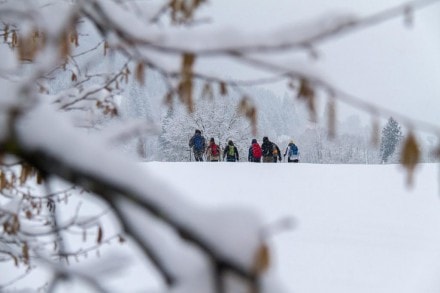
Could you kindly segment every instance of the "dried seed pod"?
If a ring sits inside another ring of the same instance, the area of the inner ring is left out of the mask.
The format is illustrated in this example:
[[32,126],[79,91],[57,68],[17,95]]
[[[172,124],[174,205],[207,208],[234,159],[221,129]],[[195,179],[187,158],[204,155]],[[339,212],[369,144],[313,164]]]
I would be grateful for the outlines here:
[[29,254],[29,248],[27,242],[23,242],[22,249],[22,253],[23,261],[27,266],[29,263],[29,259],[30,261]]
[[192,96],[193,86],[193,67],[195,60],[195,55],[191,53],[185,53],[182,57],[181,80],[179,84],[179,95],[181,100],[188,108],[189,112],[193,112],[194,108]]
[[106,41],[104,42],[103,51],[103,55],[106,56],[109,48],[110,48],[108,42]]
[[311,120],[316,122],[316,117],[315,96],[315,91],[308,80],[304,78],[303,77],[300,81],[299,92],[298,90],[297,98],[301,100],[304,100],[307,104]]
[[226,83],[222,81],[221,83],[220,81],[220,93],[222,96],[226,96],[228,93],[228,91]]
[[413,133],[410,132],[405,141],[403,147],[401,155],[401,163],[407,171],[407,182],[408,186],[412,186],[413,182],[413,177],[415,168],[419,160],[420,154],[419,146]]
[[258,249],[255,256],[254,260],[253,271],[257,274],[259,275],[263,273],[269,268],[270,264],[270,254],[268,246],[266,244],[262,244]]
[[145,83],[145,67],[143,62],[139,62],[136,67],[135,72],[135,76],[136,80],[141,84],[139,85],[144,85]]
[[4,42],[6,43],[8,41],[9,33],[9,25],[5,25],[4,30]]
[[103,231],[101,226],[98,227],[97,242],[99,244],[101,244],[103,237]]

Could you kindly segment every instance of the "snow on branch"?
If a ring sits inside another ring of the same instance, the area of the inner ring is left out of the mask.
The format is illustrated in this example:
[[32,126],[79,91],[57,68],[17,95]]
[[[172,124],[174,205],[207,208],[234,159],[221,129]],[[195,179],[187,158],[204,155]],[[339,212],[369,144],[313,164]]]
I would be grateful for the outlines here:
[[[51,106],[41,106],[26,114],[17,125],[16,132],[11,136],[16,138],[14,144],[17,148],[4,150],[21,157],[45,174],[55,175],[95,193],[109,203],[113,208],[129,234],[139,241],[154,259],[161,255],[162,246],[153,247],[140,238],[139,231],[126,224],[125,213],[119,203],[123,199],[135,204],[173,228],[184,240],[192,243],[210,257],[215,266],[225,271],[230,271],[244,278],[256,287],[258,276],[264,268],[256,268],[256,262],[260,259],[259,252],[263,244],[261,236],[262,226],[261,219],[250,210],[222,210],[205,211],[189,204],[174,191],[167,187],[138,166],[115,153],[108,151],[97,141],[84,138],[78,131],[67,124]],[[168,268],[162,264],[166,261],[158,258],[155,263],[169,282],[174,279]],[[47,129],[51,128],[51,133],[43,136],[37,134],[39,129]]]

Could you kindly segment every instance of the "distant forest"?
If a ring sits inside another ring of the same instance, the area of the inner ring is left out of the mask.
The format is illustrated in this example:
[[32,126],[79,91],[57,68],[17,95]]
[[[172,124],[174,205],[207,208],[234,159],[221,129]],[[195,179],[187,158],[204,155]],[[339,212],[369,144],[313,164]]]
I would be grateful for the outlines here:
[[[247,87],[243,89],[232,89],[225,95],[221,95],[219,89],[206,89],[201,83],[197,87],[196,94],[197,98],[194,110],[191,114],[186,106],[176,101],[169,107],[163,107],[165,92],[165,87],[160,78],[150,74],[147,79],[147,84],[141,87],[136,81],[129,84],[130,99],[124,99],[120,106],[122,119],[137,119],[144,120],[146,124],[155,124],[158,129],[155,135],[141,136],[122,143],[123,149],[145,161],[190,161],[191,157],[188,142],[196,129],[200,129],[208,141],[212,136],[222,148],[231,138],[238,148],[242,162],[247,159],[248,147],[254,137],[261,143],[263,136],[267,136],[284,151],[288,143],[292,140],[299,146],[302,163],[342,164],[383,164],[380,147],[386,121],[374,132],[369,124],[365,125],[358,116],[353,115],[340,121],[336,115],[334,129],[328,130],[327,110],[325,105],[315,118],[311,117],[306,105],[286,94],[279,96],[272,91],[261,87]],[[244,94],[257,105],[257,134],[253,135],[249,120],[239,113],[239,103]],[[430,154],[430,150],[434,148],[435,139],[420,140],[423,156],[420,162],[435,162],[435,156]],[[394,152],[385,163],[399,163],[400,144],[398,144]]]

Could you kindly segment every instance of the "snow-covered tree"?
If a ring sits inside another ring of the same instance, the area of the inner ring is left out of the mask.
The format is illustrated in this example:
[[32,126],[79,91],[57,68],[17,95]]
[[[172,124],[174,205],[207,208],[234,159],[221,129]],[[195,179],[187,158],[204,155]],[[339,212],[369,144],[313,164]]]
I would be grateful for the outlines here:
[[387,162],[392,157],[396,150],[399,144],[402,139],[402,133],[401,128],[397,121],[390,117],[387,122],[387,123],[382,130],[380,149],[381,159],[383,163]]
[[189,161],[191,156],[191,151],[188,145],[190,137],[194,134],[195,129],[201,130],[203,135],[207,141],[212,137],[221,148],[225,147],[228,141],[232,140],[237,147],[241,158],[247,158],[247,149],[252,135],[250,123],[239,111],[238,100],[230,97],[218,97],[213,100],[202,99],[198,100],[192,113],[188,113],[187,109],[178,105],[169,111],[163,122],[163,132],[161,136],[161,152],[163,156],[162,160],[167,161]]

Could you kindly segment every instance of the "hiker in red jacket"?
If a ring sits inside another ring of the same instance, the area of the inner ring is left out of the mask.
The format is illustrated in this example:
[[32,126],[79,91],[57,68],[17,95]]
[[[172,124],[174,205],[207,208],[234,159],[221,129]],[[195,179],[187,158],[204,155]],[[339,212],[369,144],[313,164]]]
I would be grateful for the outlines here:
[[261,162],[262,152],[261,148],[256,139],[253,139],[251,143],[251,145],[249,149],[248,160],[250,162],[254,162],[259,163]]
[[206,154],[207,160],[213,162],[219,162],[220,158],[220,148],[215,142],[214,138],[210,138],[210,142],[208,148],[207,146]]

